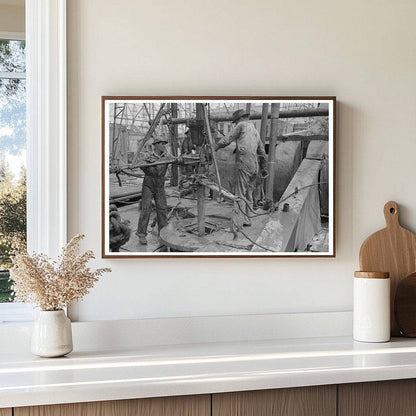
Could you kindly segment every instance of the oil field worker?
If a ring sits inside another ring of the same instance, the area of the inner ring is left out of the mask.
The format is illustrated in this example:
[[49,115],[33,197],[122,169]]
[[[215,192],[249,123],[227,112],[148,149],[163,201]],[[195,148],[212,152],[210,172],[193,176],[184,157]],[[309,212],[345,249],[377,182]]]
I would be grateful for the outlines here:
[[[168,224],[167,215],[167,204],[164,186],[165,182],[165,177],[168,166],[168,163],[154,166],[142,167],[141,168],[145,174],[142,189],[141,210],[136,234],[138,235],[140,244],[145,245],[147,244],[146,234],[152,209],[152,199],[154,199],[156,208],[157,222],[159,231]],[[141,162],[152,163],[165,157],[167,152],[166,149],[167,140],[163,137],[156,137],[153,142],[153,151],[145,154],[140,158]]]
[[229,136],[224,137],[216,143],[215,150],[225,147],[235,141],[236,143],[236,160],[237,174],[235,191],[235,195],[245,199],[239,201],[234,204],[232,219],[232,231],[236,232],[243,226],[250,226],[251,222],[248,216],[249,212],[248,203],[252,206],[252,195],[260,169],[261,177],[267,177],[267,159],[263,144],[257,131],[253,123],[249,123],[249,113],[242,109],[233,112],[232,119],[235,127]]

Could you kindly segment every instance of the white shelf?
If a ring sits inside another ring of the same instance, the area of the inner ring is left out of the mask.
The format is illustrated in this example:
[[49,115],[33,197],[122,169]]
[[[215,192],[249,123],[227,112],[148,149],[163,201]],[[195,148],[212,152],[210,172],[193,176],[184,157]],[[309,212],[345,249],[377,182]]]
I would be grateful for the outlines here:
[[29,352],[6,352],[0,355],[0,407],[20,406],[166,396],[210,393],[330,384],[410,378],[416,377],[416,340],[398,338],[384,344],[365,344],[352,341],[350,337],[266,340],[156,346],[144,346],[133,348],[79,350],[62,359],[42,359],[33,357]]

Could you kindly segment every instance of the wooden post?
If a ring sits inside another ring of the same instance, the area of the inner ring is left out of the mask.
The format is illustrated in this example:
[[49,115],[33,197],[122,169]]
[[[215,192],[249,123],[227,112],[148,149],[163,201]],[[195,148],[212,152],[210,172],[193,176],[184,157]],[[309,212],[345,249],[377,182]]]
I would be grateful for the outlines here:
[[271,127],[269,147],[268,158],[268,171],[269,175],[267,179],[266,186],[266,195],[265,208],[269,209],[273,203],[273,197],[274,179],[276,167],[276,148],[278,129],[278,122],[280,110],[280,103],[272,103],[271,108]]
[[[172,134],[172,139],[171,144],[173,156],[178,157],[178,124],[171,124]],[[171,186],[178,186],[179,180],[179,168],[178,164],[172,164],[172,169]],[[178,118],[178,103],[171,103],[171,118]]]
[[251,108],[251,103],[247,103],[246,106],[246,111],[249,115],[250,114]]
[[204,113],[203,104],[201,103],[196,103],[196,119],[199,120],[203,120],[204,118]]
[[197,190],[197,202],[198,224],[198,235],[200,236],[204,236],[205,234],[205,186],[200,184],[199,183]]
[[114,107],[113,120],[113,128],[111,152],[111,158],[110,160],[111,166],[109,167],[114,168],[115,166],[115,162],[114,164],[115,156],[115,151],[116,145],[115,147],[116,131],[116,119],[117,105],[115,102]]
[[263,144],[264,145],[265,143],[267,131],[268,115],[269,108],[269,104],[267,103],[263,103],[262,108],[261,126],[260,131],[260,137]]

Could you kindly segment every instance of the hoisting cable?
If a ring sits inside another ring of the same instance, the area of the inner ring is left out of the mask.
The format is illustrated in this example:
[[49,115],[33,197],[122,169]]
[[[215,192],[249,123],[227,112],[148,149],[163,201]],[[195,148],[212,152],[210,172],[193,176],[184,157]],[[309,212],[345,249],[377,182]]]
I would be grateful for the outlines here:
[[277,252],[274,250],[272,250],[268,248],[257,243],[252,239],[245,233],[240,229],[239,232],[241,232],[242,235],[253,244],[264,250],[271,252]]
[[[256,213],[252,207],[251,206],[251,202],[246,199],[247,198],[242,197],[238,197],[240,200],[245,202],[248,208],[254,215],[252,216],[248,216],[248,218],[253,218],[261,216],[268,215],[277,210],[278,206],[280,205],[291,197],[296,194],[302,190],[310,187],[319,185],[324,184],[328,184],[328,182],[319,182],[307,185],[300,188],[296,188],[294,192],[293,192],[283,199],[280,200],[274,204],[270,210],[264,213]],[[240,207],[237,205],[240,210],[241,211]]]

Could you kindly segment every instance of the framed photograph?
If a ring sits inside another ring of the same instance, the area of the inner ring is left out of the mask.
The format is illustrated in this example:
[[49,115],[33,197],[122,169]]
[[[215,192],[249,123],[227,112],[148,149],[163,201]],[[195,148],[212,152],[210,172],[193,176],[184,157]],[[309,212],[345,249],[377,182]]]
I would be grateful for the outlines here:
[[335,257],[335,97],[247,97],[243,96],[221,97],[168,97],[104,96],[102,100],[102,256],[106,258],[173,257]]

